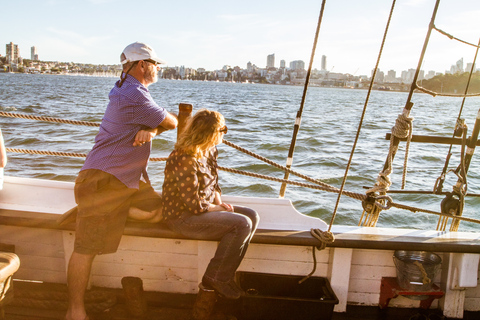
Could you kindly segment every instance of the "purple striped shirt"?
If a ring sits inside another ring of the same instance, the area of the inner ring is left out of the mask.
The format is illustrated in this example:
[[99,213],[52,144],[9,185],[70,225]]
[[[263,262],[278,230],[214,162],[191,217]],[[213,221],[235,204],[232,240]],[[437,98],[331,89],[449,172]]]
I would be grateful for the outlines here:
[[113,175],[130,188],[139,188],[139,182],[142,177],[149,182],[146,170],[151,149],[151,142],[137,147],[133,146],[135,136],[140,129],[157,128],[167,115],[167,111],[154,102],[147,88],[132,76],[128,75],[126,80],[119,89],[117,82],[109,94],[109,101],[92,150],[88,154],[82,170],[91,169],[98,169]]

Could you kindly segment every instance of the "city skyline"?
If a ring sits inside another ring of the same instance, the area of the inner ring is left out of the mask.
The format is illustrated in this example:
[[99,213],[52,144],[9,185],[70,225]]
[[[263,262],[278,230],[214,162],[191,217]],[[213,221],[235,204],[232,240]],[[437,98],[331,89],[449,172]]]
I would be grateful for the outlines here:
[[[283,0],[256,2],[249,0],[234,4],[208,0],[201,3],[195,2],[182,3],[170,2],[164,8],[152,9],[158,7],[157,2],[147,0],[134,7],[124,0],[95,0],[71,2],[61,0],[19,1],[14,3],[8,2],[3,5],[4,12],[18,11],[19,15],[5,15],[0,23],[4,30],[0,35],[0,43],[6,44],[12,42],[20,47],[22,57],[28,58],[30,47],[35,46],[41,60],[111,65],[119,63],[119,54],[127,44],[136,41],[143,41],[153,46],[161,58],[165,59],[170,67],[182,65],[197,69],[217,70],[226,65],[246,67],[248,61],[264,69],[267,65],[266,56],[275,53],[275,67],[279,68],[280,60],[288,61],[303,60],[308,68],[321,2],[312,0],[299,0],[294,4]],[[389,1],[373,0],[365,3],[351,0],[327,1],[320,31],[313,67],[321,71],[323,55],[327,56],[327,71],[370,76],[376,61],[391,5]],[[398,72],[416,67],[435,2],[434,0],[406,0],[397,2],[379,67],[383,71],[394,70]],[[480,3],[471,0],[449,1],[443,0],[440,4],[435,25],[461,39],[473,43],[477,43],[480,27],[476,17],[480,14]],[[475,53],[473,47],[459,44],[439,34],[434,31],[422,67],[427,72],[431,70],[443,73],[449,70],[452,64],[462,58],[466,64],[472,61]],[[124,11],[128,7],[128,16]]]

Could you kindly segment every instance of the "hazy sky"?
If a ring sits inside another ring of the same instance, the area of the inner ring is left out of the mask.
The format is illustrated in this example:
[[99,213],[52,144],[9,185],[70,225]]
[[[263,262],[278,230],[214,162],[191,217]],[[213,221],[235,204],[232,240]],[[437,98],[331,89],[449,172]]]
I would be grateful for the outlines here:
[[[241,0],[189,0],[163,1],[147,0],[137,1],[115,0],[21,0],[11,1],[1,0],[0,37],[0,54],[5,56],[5,44],[12,42],[19,45],[21,57],[30,58],[30,48],[36,45],[40,60],[101,64],[119,64],[119,56],[125,46],[136,41],[146,42],[155,49],[160,57],[168,62],[168,66],[202,67],[208,70],[220,69],[225,65],[245,67],[249,61],[260,67],[266,67],[266,55],[274,53],[277,68],[281,59],[286,61],[303,60],[308,67],[322,0]],[[320,69],[321,55],[327,55],[327,69],[333,72],[369,75],[375,65],[392,2],[388,0],[327,0],[313,67]],[[397,70],[397,77],[401,71],[416,67],[436,0],[397,0],[380,66],[382,71]],[[435,24],[439,28],[464,40],[477,45],[480,35],[480,0],[441,0]],[[423,69],[443,72],[462,57],[465,64],[472,61],[475,54],[475,48],[458,43],[434,32],[424,62]]]

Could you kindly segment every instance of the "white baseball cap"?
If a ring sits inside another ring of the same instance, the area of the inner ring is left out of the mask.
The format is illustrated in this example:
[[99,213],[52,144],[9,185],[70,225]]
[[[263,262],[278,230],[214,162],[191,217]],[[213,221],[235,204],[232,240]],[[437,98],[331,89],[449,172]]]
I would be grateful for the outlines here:
[[155,52],[151,47],[144,43],[139,42],[135,42],[127,46],[123,51],[120,59],[122,64],[129,62],[131,62],[150,59],[155,61],[160,64],[166,64],[166,61],[159,58]]

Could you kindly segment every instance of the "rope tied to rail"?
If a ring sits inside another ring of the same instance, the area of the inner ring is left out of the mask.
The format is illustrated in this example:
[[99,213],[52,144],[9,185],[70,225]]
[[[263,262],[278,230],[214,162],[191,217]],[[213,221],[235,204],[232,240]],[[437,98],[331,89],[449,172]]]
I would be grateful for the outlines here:
[[321,243],[315,247],[317,250],[321,250],[325,249],[326,245],[334,242],[335,238],[332,232],[330,231],[323,231],[320,229],[318,229],[313,228],[309,231],[311,231],[311,235],[315,238]]
[[320,244],[312,247],[313,268],[312,271],[298,282],[300,284],[307,280],[309,278],[315,273],[317,265],[316,252],[316,250],[323,250],[325,249],[327,244],[330,244],[334,242],[334,236],[332,232],[328,230],[329,231],[323,231],[319,229],[316,229],[312,228],[311,231],[311,235],[315,238],[320,242]]

